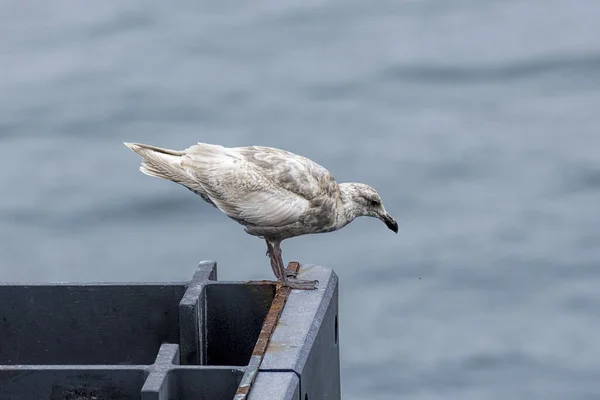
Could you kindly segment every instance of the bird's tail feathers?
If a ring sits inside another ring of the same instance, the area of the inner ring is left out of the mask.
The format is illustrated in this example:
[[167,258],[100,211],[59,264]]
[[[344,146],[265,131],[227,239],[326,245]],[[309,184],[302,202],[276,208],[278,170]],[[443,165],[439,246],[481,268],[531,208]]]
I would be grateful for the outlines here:
[[124,142],[126,146],[143,157],[143,154],[149,151],[170,155],[177,156],[183,156],[185,153],[185,151],[178,151],[149,145],[136,143],[132,143]]
[[143,144],[123,142],[127,147],[141,156],[143,160],[140,166],[140,171],[145,174],[150,176],[157,177],[173,181],[181,184],[185,174],[181,167],[180,160],[185,153],[184,151],[176,151]]

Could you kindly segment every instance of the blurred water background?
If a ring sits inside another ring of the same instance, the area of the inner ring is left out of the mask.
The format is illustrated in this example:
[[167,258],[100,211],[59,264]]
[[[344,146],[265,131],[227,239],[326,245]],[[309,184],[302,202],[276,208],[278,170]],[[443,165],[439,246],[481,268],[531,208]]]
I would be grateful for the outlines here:
[[596,1],[372,0],[145,1],[121,0],[86,2],[72,0],[34,1],[0,1],[0,274],[2,281],[103,281],[188,280],[200,259],[218,260],[220,280],[271,279],[264,243],[178,185],[139,174],[139,157],[122,145],[125,140],[179,149],[201,141],[233,146],[257,144],[279,147],[310,157],[330,169],[338,181],[360,181],[374,185],[401,226],[397,236],[375,219],[361,218],[339,232],[284,241],[284,258],[333,267],[340,278],[343,399],[571,399],[600,399],[600,3]]

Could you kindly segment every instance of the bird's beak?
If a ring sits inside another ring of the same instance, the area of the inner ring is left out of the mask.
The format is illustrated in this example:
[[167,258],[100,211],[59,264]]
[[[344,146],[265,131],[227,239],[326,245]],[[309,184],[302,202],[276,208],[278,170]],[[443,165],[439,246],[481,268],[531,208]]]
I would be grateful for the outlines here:
[[379,218],[385,223],[388,228],[397,234],[398,232],[398,224],[396,220],[388,213],[387,212],[382,216]]

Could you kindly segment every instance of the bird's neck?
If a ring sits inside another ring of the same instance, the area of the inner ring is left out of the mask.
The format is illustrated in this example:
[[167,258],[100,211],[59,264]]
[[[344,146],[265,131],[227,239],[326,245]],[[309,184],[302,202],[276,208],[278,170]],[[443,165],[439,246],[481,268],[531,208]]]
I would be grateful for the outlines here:
[[354,197],[356,196],[358,190],[354,183],[341,183],[338,185],[339,189],[339,195],[336,219],[336,225],[338,229],[348,224],[361,215],[360,211],[355,205]]

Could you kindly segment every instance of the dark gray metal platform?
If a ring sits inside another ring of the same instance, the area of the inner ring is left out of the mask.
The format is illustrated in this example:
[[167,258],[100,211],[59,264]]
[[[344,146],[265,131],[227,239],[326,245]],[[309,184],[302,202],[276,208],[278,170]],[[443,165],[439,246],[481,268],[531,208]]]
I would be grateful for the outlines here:
[[276,293],[275,282],[220,282],[216,280],[216,262],[201,262],[191,281],[176,283],[62,284],[0,284],[0,400],[83,399],[180,399],[231,400],[250,377],[255,379],[246,398],[250,400],[289,400],[340,399],[340,381],[338,331],[338,278],[331,270],[313,265],[301,266],[299,278],[319,280],[319,289],[312,291],[291,291],[261,358],[253,356],[257,342]]

